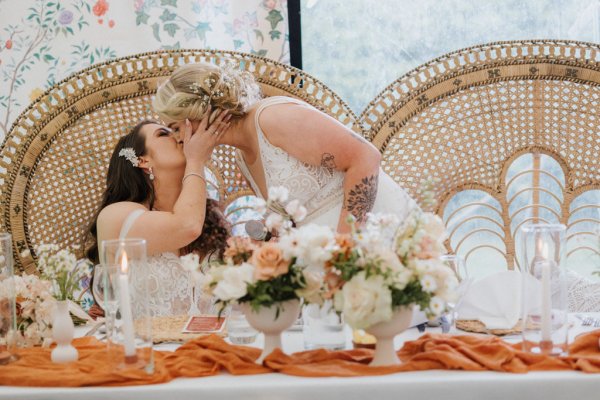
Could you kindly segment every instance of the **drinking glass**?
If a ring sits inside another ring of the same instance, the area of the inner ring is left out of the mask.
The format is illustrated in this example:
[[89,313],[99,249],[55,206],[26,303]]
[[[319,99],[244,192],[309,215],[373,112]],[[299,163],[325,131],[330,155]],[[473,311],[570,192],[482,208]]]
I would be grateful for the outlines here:
[[326,300],[322,306],[315,304],[309,304],[304,306],[302,310],[304,348],[308,350],[320,348],[324,348],[332,350],[344,349],[346,346],[346,334],[342,315],[336,313],[331,300]]
[[16,354],[17,342],[16,298],[13,270],[12,236],[8,233],[0,233],[0,364],[6,364],[15,360],[18,358]]
[[111,343],[113,339],[116,317],[118,309],[118,304],[116,292],[116,283],[114,279],[117,272],[117,266],[108,266],[100,264],[94,266],[92,291],[94,298],[103,309],[105,313],[107,343]]
[[561,355],[567,353],[569,323],[568,318],[568,309],[566,269],[564,265],[566,226],[558,224],[530,224],[521,228],[522,236],[522,242],[521,255],[519,263],[522,275],[522,321],[523,351],[553,355]]
[[440,260],[453,271],[459,283],[455,290],[453,302],[452,300],[447,303],[448,311],[440,319],[443,334],[455,329],[456,320],[457,316],[457,312],[472,282],[472,278],[469,278],[464,259],[457,255],[448,254],[450,255],[441,255]]
[[246,318],[239,305],[236,304],[232,306],[228,316],[226,328],[228,333],[229,340],[234,344],[249,344],[255,342],[258,332],[250,326]]
[[152,349],[152,322],[148,306],[150,301],[149,294],[149,278],[147,273],[146,252],[146,241],[142,239],[119,239],[102,241],[102,263],[107,268],[105,274],[107,287],[110,281],[116,297],[121,319],[114,324],[118,326],[112,336],[115,350],[124,355],[114,358],[124,360],[116,366],[127,368],[143,368],[147,373],[152,373],[154,368]]

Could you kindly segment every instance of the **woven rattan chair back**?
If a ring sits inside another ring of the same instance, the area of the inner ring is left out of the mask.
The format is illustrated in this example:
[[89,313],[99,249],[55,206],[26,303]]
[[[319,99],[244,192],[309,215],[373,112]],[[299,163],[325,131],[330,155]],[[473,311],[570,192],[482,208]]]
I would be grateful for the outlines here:
[[[424,199],[420,190],[423,180],[434,180],[435,210],[446,222],[450,238],[447,243],[450,250],[466,257],[468,269],[486,268],[495,259],[501,263],[493,268],[514,268],[519,266],[520,227],[531,222],[563,223],[568,227],[567,254],[570,261],[587,259],[597,253],[598,207],[600,132],[600,46],[588,43],[553,41],[517,41],[483,45],[454,52],[436,59],[415,69],[394,82],[375,98],[359,117],[369,138],[383,152],[383,168],[423,203]],[[504,257],[487,257],[485,252],[500,253]]]
[[[147,53],[120,59],[91,67],[75,74],[51,88],[26,109],[15,122],[1,149],[0,166],[1,204],[3,228],[11,232],[16,249],[16,264],[29,273],[35,270],[35,246],[44,243],[55,243],[62,248],[79,245],[99,202],[104,185],[109,158],[117,139],[143,118],[157,118],[151,108],[151,97],[159,84],[179,65],[196,62],[233,63],[255,75],[266,96],[287,95],[300,98],[327,113],[357,132],[362,133],[357,119],[344,102],[321,82],[299,70],[267,59],[235,52],[182,50]],[[211,165],[213,190],[224,206],[241,197],[252,193],[235,164],[232,147],[222,146],[215,150],[218,161]]]

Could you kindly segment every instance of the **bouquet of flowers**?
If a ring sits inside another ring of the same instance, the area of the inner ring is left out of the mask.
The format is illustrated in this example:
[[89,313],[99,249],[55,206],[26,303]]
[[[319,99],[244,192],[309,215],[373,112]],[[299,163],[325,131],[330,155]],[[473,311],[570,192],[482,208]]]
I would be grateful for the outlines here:
[[[21,276],[15,276],[11,279],[6,279],[0,282],[0,299],[4,299],[5,304],[0,303],[0,308],[8,307],[8,302],[7,298],[14,292],[16,299],[16,319],[17,331],[19,336],[18,341],[22,346],[27,346],[40,345],[47,339],[51,339],[52,333],[51,327],[54,309],[56,302],[52,294],[51,283],[40,279],[37,276],[25,274]],[[5,315],[4,311],[1,315]]]
[[59,250],[58,245],[41,245],[37,248],[38,260],[37,265],[41,278],[50,282],[54,296],[58,300],[74,300],[74,292],[79,289],[79,285],[86,275],[86,271],[89,270],[90,264],[89,260],[78,260],[74,254],[67,250]]
[[356,329],[366,329],[373,325],[390,320],[395,309],[404,306],[418,305],[429,317],[440,316],[446,310],[446,302],[452,300],[453,292],[458,283],[452,271],[438,259],[445,251],[443,244],[445,229],[442,221],[433,214],[419,211],[412,214],[398,229],[398,218],[392,215],[370,214],[363,229],[353,231],[352,235],[337,235],[336,240],[338,248],[326,265],[326,297],[333,298],[336,310],[343,313],[347,324]]
[[303,220],[307,210],[294,200],[284,205],[288,197],[287,189],[278,187],[270,189],[268,202],[259,203],[257,211],[264,213],[268,209],[276,212],[266,217],[266,228],[277,233],[277,239],[269,242],[254,242],[248,238],[236,237],[230,238],[224,256],[224,263],[213,265],[204,273],[200,273],[199,280],[204,292],[213,295],[222,311],[230,302],[247,303],[255,310],[264,307],[278,306],[283,302],[290,300],[303,299],[305,303],[318,303],[322,301],[322,276],[319,272],[324,270],[325,262],[330,259],[336,247],[334,233],[328,228],[312,225],[295,228],[296,222]]

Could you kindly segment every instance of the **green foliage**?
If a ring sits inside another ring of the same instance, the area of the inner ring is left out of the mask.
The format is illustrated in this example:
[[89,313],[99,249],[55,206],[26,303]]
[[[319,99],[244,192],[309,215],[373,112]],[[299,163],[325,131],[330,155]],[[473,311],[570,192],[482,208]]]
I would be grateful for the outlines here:
[[299,299],[295,291],[304,283],[299,268],[291,266],[289,272],[267,281],[263,281],[259,280],[252,284],[248,284],[248,291],[247,295],[239,299],[239,303],[244,303],[248,302],[255,311],[262,307],[270,307],[275,304],[290,300]]
[[284,20],[284,19],[280,11],[278,10],[272,9],[274,10],[270,10],[266,18],[270,23],[271,29],[274,30],[280,22]]

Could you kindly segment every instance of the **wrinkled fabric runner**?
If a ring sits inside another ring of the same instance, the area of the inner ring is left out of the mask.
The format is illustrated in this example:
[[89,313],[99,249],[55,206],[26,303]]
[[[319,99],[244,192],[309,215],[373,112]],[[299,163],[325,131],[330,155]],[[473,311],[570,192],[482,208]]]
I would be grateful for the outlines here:
[[600,372],[600,351],[599,347],[600,329],[580,336],[569,346],[569,357],[552,357],[521,352],[521,344],[508,344],[499,338],[468,335],[460,336],[451,336],[436,334],[426,334],[414,341],[406,342],[398,354],[403,361],[403,365],[384,367],[368,367],[373,350],[363,349],[340,351],[314,350],[287,355],[277,350],[266,358],[263,365],[254,364],[260,353],[259,349],[228,344],[220,336],[212,335],[191,340],[173,352],[154,351],[155,373],[149,376],[143,371],[134,369],[124,370],[115,369],[114,360],[109,359],[105,344],[93,338],[80,338],[73,341],[79,352],[80,358],[77,362],[61,365],[50,362],[50,349],[34,348],[21,350],[19,361],[0,367],[0,385],[27,386],[118,386],[152,384],[167,382],[178,377],[198,377],[216,375],[223,371],[235,375],[246,375],[276,372],[291,375],[307,377],[346,377],[390,374],[396,372],[441,369],[476,371],[488,370],[502,372],[521,373],[544,370],[576,370],[591,373]]

